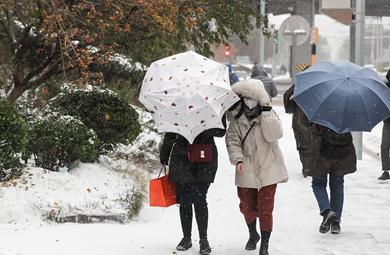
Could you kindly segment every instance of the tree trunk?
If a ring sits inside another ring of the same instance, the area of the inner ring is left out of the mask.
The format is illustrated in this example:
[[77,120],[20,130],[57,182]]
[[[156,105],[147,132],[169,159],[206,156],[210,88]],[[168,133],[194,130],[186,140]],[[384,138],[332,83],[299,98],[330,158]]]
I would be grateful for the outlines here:
[[24,86],[19,85],[15,84],[12,84],[11,87],[11,91],[7,91],[6,90],[7,98],[10,102],[15,103],[18,98],[25,92],[25,90]]

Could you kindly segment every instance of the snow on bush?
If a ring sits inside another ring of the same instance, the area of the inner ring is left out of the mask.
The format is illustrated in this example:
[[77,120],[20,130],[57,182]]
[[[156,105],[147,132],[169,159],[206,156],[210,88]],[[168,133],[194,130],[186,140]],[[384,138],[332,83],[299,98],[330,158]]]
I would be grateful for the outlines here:
[[[157,133],[157,129],[154,123],[152,115],[144,110],[133,105],[139,116],[139,122],[141,125],[142,132],[138,136],[134,142],[130,145],[118,144],[113,151],[107,156],[101,156],[100,160],[109,166],[118,171],[131,170],[137,166],[126,164],[124,162],[130,161],[143,166],[149,171],[151,172],[158,168],[159,160],[159,151],[162,140],[162,135]],[[122,166],[126,166],[125,170]]]

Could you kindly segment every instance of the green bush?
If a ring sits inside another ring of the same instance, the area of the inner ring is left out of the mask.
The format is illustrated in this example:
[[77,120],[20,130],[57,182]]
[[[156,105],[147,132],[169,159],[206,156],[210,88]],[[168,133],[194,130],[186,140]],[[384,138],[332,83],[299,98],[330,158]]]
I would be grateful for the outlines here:
[[65,115],[69,115],[77,117],[82,120],[83,123],[95,131],[102,143],[101,151],[111,150],[115,144],[121,143],[128,144],[135,140],[135,139],[141,131],[140,125],[138,121],[138,114],[127,102],[118,97],[115,93],[102,89],[94,89],[90,91],[82,90],[77,90],[61,94],[55,98],[50,103],[50,110],[58,112]]
[[90,129],[79,120],[69,116],[57,116],[53,115],[39,120],[30,124],[29,135],[28,152],[34,156],[36,166],[51,170],[58,170],[63,167],[67,168],[76,160],[80,160],[83,162],[94,162],[98,156],[98,149],[100,142],[94,131]]
[[13,106],[4,99],[0,97],[0,181],[18,176],[21,169],[20,156],[24,149],[27,143],[27,127],[25,122],[23,118],[19,116]]

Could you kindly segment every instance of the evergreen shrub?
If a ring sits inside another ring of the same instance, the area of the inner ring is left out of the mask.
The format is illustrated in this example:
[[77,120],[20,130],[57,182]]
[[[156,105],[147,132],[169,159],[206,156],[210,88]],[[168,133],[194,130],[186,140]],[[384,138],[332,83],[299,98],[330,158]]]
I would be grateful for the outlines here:
[[25,120],[20,116],[18,114],[13,105],[3,98],[0,98],[0,181],[15,177],[16,177],[20,174],[22,165],[20,161],[20,157],[26,146],[27,142],[27,126]]
[[108,90],[96,88],[89,90],[75,90],[70,92],[62,93],[55,98],[50,103],[50,110],[56,112],[66,115],[77,117],[86,125],[95,131],[102,143],[100,150],[103,153],[112,149],[114,144],[128,144],[134,141],[141,131],[140,125],[138,121],[138,114],[130,105],[116,94]]
[[60,116],[52,115],[31,123],[29,129],[29,134],[28,153],[33,155],[36,166],[55,171],[57,171],[61,168],[68,168],[74,161],[79,160],[86,163],[95,161],[98,156],[98,149],[100,142],[94,131],[90,129],[79,120],[70,116]]

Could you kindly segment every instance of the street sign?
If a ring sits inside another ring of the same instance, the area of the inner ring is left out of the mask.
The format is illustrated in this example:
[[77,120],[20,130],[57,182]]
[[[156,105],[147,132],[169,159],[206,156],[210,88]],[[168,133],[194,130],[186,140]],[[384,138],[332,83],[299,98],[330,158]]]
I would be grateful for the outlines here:
[[301,16],[295,15],[293,15],[286,19],[281,25],[279,31],[279,36],[286,44],[291,46],[293,45],[297,46],[302,44],[307,40],[309,36],[310,26],[306,19]]
[[321,6],[320,11],[321,13],[326,15],[333,19],[334,19],[346,25],[351,25],[352,23],[352,17],[351,0],[322,0],[321,2]]
[[329,8],[334,9],[338,8],[339,9],[350,8],[351,6],[351,0],[322,0],[321,3],[321,8],[327,9]]
[[296,70],[293,69],[293,66],[295,66],[296,56],[298,55],[297,50],[297,46],[304,44],[308,40],[310,30],[310,26],[306,19],[301,16],[293,15],[286,19],[281,25],[279,29],[279,36],[286,44],[290,46],[290,61],[289,68],[290,78],[294,75]]

